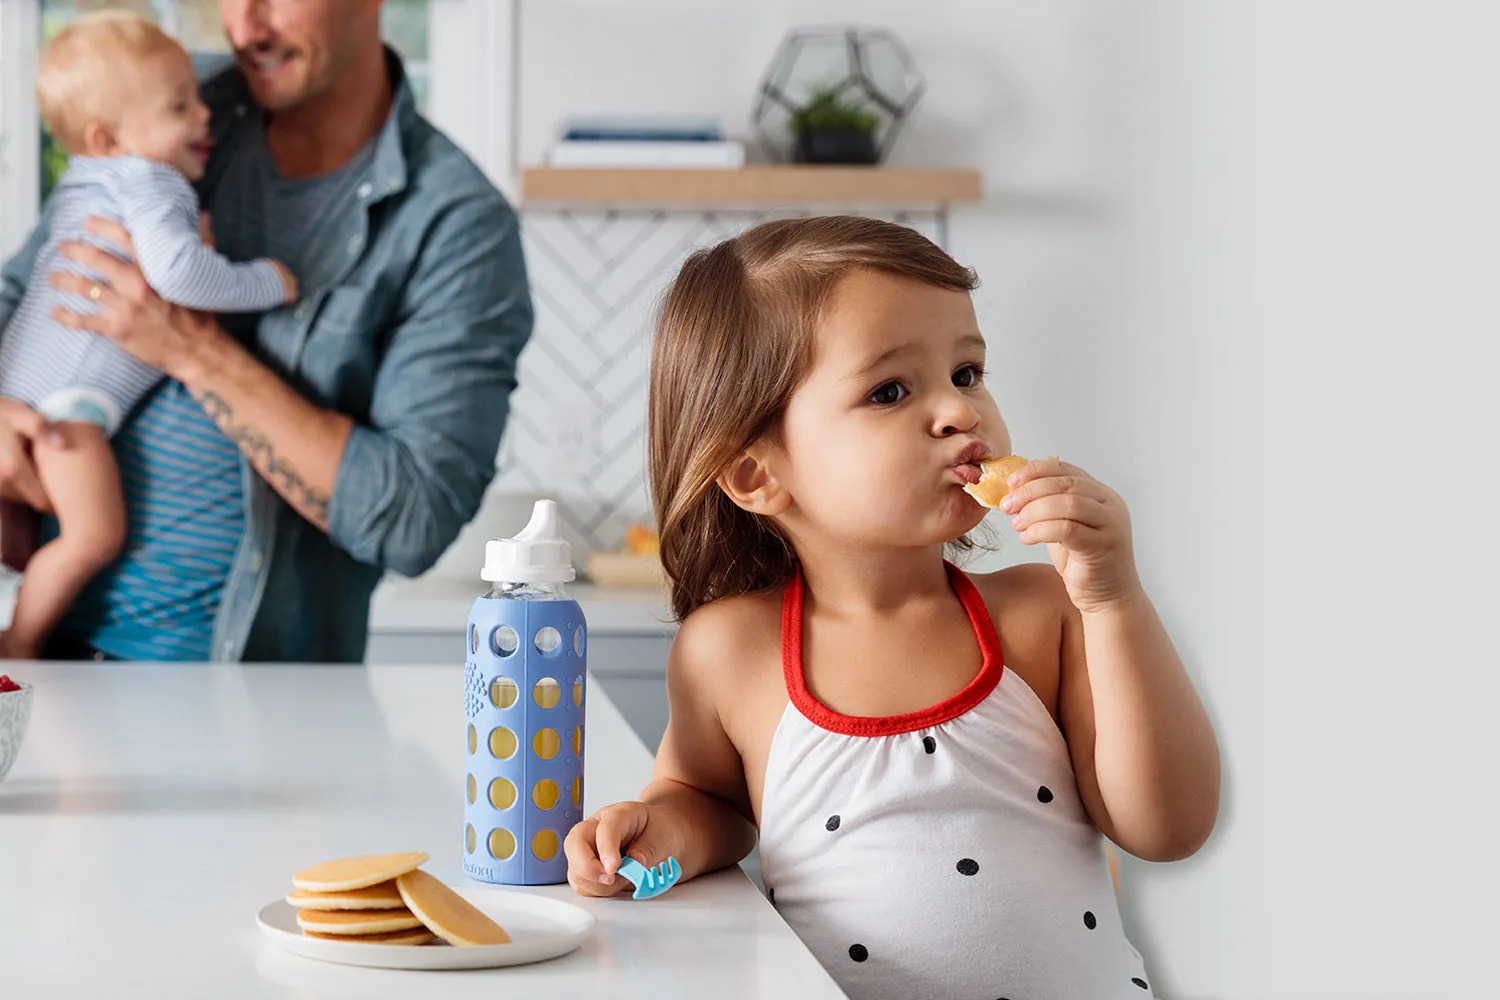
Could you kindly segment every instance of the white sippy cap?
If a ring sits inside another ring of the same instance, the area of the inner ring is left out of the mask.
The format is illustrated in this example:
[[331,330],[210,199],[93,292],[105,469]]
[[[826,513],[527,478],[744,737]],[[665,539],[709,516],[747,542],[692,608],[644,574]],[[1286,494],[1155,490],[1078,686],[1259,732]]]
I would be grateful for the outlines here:
[[531,519],[524,529],[512,538],[491,540],[486,543],[486,559],[480,575],[484,581],[514,583],[560,583],[574,580],[576,575],[571,562],[571,546],[561,537],[556,501],[543,499],[536,501]]

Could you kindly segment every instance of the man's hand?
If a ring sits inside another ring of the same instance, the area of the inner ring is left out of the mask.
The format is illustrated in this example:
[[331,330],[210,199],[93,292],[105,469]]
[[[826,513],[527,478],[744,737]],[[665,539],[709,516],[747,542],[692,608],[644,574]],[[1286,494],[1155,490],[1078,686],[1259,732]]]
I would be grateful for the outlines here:
[[0,397],[0,500],[20,501],[35,510],[50,513],[51,507],[32,458],[32,444],[39,440],[52,438],[51,426],[39,413],[22,403]]
[[[259,474],[310,523],[327,531],[331,498],[344,452],[354,427],[353,418],[312,404],[222,329],[212,316],[167,303],[153,291],[137,265],[85,243],[64,243],[61,253],[100,274],[100,281],[58,272],[48,278],[55,287],[98,303],[101,312],[87,316],[58,307],[52,314],[62,324],[105,336],[136,357],[181,383],[223,434],[237,444]],[[117,223],[95,218],[87,220],[86,228],[133,254],[129,234]]]
[[[128,262],[84,242],[67,242],[61,248],[62,255],[93,270],[104,279],[98,282],[79,275],[56,272],[48,278],[54,287],[96,302],[101,310],[91,316],[56,307],[51,314],[61,324],[103,335],[143,362],[157,368],[180,381],[187,382],[207,343],[217,336],[225,336],[213,317],[165,302],[152,289],[133,260]],[[133,242],[124,227],[112,221],[91,217],[85,227],[134,255]]]

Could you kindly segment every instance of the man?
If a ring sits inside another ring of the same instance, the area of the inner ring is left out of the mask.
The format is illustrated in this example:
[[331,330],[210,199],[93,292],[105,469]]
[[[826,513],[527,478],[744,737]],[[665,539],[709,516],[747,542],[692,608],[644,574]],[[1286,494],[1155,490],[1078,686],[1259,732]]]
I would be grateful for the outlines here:
[[[123,556],[84,593],[63,623],[48,655],[131,659],[357,661],[363,657],[370,593],[385,569],[412,576],[430,567],[476,511],[491,477],[519,354],[531,331],[532,313],[515,214],[467,157],[419,115],[399,60],[379,39],[379,0],[221,0],[235,65],[203,83],[215,144],[200,191],[218,248],[233,260],[271,256],[289,264],[304,291],[299,304],[254,317],[206,317],[165,303],[148,288],[135,266],[78,243],[64,251],[106,280],[53,275],[54,285],[98,302],[99,315],[59,314],[62,320],[108,337],[170,376],[114,437],[129,509],[129,535]],[[47,431],[38,415],[18,403],[0,400],[0,497],[39,503],[27,443]],[[0,288],[0,326],[16,305],[46,231],[46,217],[6,270]],[[104,221],[95,232],[125,246],[124,230]]]

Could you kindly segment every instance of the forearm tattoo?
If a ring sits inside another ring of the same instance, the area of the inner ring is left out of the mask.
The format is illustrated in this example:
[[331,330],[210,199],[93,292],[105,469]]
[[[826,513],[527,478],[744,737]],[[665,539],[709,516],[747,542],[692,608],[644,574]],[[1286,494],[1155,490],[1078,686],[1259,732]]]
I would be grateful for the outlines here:
[[327,528],[330,499],[307,484],[293,467],[278,456],[272,443],[266,435],[254,428],[237,423],[232,406],[215,392],[206,391],[197,397],[205,412],[229,439],[236,443],[266,479],[270,482],[309,519],[320,527]]

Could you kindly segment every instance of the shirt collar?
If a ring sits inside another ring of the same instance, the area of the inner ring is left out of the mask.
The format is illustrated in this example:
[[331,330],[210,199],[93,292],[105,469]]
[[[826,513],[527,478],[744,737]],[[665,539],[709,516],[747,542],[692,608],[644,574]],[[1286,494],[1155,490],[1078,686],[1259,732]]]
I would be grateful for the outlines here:
[[[374,188],[370,201],[375,202],[404,190],[409,179],[405,145],[421,118],[402,60],[388,45],[384,50],[393,92],[392,108],[375,139],[375,150],[369,170],[370,182]],[[222,141],[252,107],[253,97],[243,73],[231,62],[226,68],[221,60],[211,65],[219,71],[204,77],[201,89],[203,99],[212,112],[212,133],[215,143]]]

